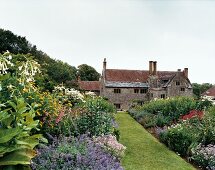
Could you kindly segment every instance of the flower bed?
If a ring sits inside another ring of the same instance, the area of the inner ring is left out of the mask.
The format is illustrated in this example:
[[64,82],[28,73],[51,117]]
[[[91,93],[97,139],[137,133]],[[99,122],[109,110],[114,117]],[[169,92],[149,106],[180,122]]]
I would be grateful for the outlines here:
[[[101,138],[94,140],[86,135],[82,135],[76,138],[72,137],[64,137],[58,138],[60,139],[55,138],[52,145],[40,147],[37,151],[38,152],[38,156],[32,160],[31,166],[33,170],[39,169],[43,170],[48,169],[66,169],[70,170],[77,169],[83,170],[87,169],[92,170],[100,170],[104,169],[104,170],[108,169],[121,170],[123,169],[120,164],[120,160],[118,156],[113,154],[110,150],[104,148]],[[109,145],[110,149],[114,147],[113,145]]]
[[[29,165],[32,158],[38,155],[31,164],[32,168],[41,169],[123,169],[120,165],[120,159],[123,155],[125,147],[116,141],[116,137],[119,138],[119,132],[114,125],[114,114],[116,110],[113,105],[101,98],[91,94],[85,95],[74,89],[69,89],[62,86],[57,86],[53,93],[41,91],[40,87],[34,82],[35,78],[40,72],[38,63],[30,59],[31,55],[19,55],[15,56],[16,65],[9,61],[14,57],[8,52],[3,55],[0,54],[0,142],[1,146],[0,151],[0,169],[9,168],[14,168],[22,169]],[[37,145],[42,142],[49,143],[41,147],[37,148]],[[43,136],[49,139],[48,142]],[[37,134],[39,130],[41,134]],[[37,153],[35,151],[36,147]]]
[[[155,133],[158,138],[172,150],[176,152],[180,155],[187,158],[187,160],[192,160],[196,164],[201,167],[205,169],[213,169],[214,167],[215,157],[211,155],[213,149],[212,149],[215,143],[215,107],[211,107],[210,102],[206,101],[196,101],[190,98],[179,97],[181,98],[168,99],[166,100],[153,101],[149,103],[142,107],[138,107],[131,109],[130,114],[141,124],[145,127],[150,129],[151,132]],[[204,113],[202,109],[209,109]],[[175,112],[175,114],[172,113]]]

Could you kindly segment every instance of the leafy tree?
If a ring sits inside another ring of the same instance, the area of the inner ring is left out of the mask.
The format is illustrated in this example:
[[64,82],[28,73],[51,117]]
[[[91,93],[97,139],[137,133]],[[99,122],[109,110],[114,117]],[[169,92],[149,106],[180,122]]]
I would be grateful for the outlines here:
[[[27,41],[25,37],[18,36],[14,34],[10,31],[8,30],[0,29],[0,53],[3,53],[2,54],[8,50],[10,53],[17,54],[30,54],[27,56],[30,56],[40,64],[42,68],[41,68],[43,75],[44,76],[38,77],[36,79],[36,84],[37,82],[39,86],[42,86],[45,90],[49,90],[49,91],[53,90],[53,87],[58,83],[64,83],[67,81],[71,81],[75,82],[76,80],[76,73],[77,69],[74,67],[66,63],[64,63],[58,60],[55,60],[51,58],[45,53],[37,49],[36,45],[32,45],[29,41]],[[19,61],[23,61],[23,58],[17,56],[16,60]],[[73,87],[75,87],[73,83],[69,84]]]
[[199,83],[194,83],[192,84],[193,90],[194,95],[198,98],[200,98],[201,94],[208,90],[208,89],[212,87],[212,84],[208,83],[198,84]]
[[52,79],[56,81],[58,83],[66,83],[64,82],[74,80],[76,79],[76,75],[77,69],[74,67],[70,66],[70,65],[59,60],[52,62],[47,66],[47,73],[51,78]]
[[11,31],[7,30],[0,29],[0,52],[2,53],[7,51],[7,50],[14,54],[22,53],[25,54],[29,53],[31,51],[32,45],[27,41],[25,37],[18,36],[13,34]]
[[81,64],[83,65],[79,65],[78,68],[78,76],[80,76],[80,79],[86,81],[98,81],[100,77],[100,74],[92,67],[86,64]]

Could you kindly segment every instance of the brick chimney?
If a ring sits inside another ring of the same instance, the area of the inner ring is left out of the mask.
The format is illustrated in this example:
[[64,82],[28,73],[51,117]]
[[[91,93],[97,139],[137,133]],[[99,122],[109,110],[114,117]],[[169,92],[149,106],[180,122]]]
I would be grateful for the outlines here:
[[157,75],[157,61],[153,61],[153,75]]
[[103,66],[102,76],[105,81],[106,78],[106,67],[107,65],[106,58],[105,59],[104,57]]
[[103,65],[103,71],[106,70],[106,64],[107,66],[106,58],[104,58]]
[[152,75],[153,71],[153,61],[149,61],[149,75]]
[[184,68],[183,72],[185,77],[189,78],[188,77],[188,68]]

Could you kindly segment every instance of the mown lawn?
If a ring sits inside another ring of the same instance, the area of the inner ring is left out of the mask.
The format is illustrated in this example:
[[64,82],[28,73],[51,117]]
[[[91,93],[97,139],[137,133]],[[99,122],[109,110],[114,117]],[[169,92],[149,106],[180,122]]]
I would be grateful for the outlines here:
[[129,113],[120,112],[116,114],[116,119],[119,125],[120,134],[120,142],[127,147],[125,156],[122,160],[122,164],[125,170],[194,170],[195,168],[166,147],[166,146],[162,144],[155,138],[149,133],[128,114]]

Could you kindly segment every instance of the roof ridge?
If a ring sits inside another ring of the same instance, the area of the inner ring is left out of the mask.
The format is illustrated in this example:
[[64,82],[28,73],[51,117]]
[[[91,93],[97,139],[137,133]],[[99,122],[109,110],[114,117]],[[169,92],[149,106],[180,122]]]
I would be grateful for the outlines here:
[[[149,72],[149,70],[140,70],[126,69],[106,69],[106,71],[109,70],[124,71],[145,71]],[[172,72],[176,73],[178,71],[165,71],[161,70],[156,72],[167,72],[171,73]]]

